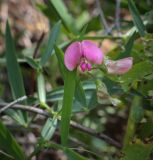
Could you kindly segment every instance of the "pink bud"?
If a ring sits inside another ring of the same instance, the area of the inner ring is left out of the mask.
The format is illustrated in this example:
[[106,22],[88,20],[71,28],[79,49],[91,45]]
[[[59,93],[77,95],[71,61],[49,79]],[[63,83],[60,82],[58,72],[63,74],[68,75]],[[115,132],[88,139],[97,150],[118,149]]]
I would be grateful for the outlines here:
[[133,59],[132,57],[128,57],[128,58],[121,59],[116,61],[108,60],[105,61],[105,64],[107,68],[108,73],[113,74],[118,74],[120,75],[125,73],[129,71],[131,68],[133,64]]
[[86,71],[86,63],[84,62],[83,61],[80,65],[81,70],[84,72]]
[[87,63],[86,66],[86,67],[89,72],[92,68],[91,64]]
[[[84,71],[91,70],[91,64],[101,64],[103,60],[103,54],[101,50],[92,42],[87,40],[85,40],[81,42],[73,42],[72,44],[68,45],[70,46],[66,49],[64,57],[64,62],[68,70],[72,71],[73,70],[78,66],[80,65],[81,70]],[[83,62],[85,63],[82,63]]]

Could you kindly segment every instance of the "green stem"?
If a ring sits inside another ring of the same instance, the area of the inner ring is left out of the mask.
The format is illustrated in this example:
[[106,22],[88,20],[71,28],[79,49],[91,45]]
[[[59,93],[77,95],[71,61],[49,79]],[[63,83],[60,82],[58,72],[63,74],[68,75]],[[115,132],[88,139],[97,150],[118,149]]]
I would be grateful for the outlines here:
[[69,132],[70,122],[72,106],[73,102],[73,98],[75,90],[76,80],[76,71],[70,72],[68,71],[65,77],[64,86],[64,90],[63,105],[62,109],[61,124],[61,141],[63,146],[66,146],[67,144]]

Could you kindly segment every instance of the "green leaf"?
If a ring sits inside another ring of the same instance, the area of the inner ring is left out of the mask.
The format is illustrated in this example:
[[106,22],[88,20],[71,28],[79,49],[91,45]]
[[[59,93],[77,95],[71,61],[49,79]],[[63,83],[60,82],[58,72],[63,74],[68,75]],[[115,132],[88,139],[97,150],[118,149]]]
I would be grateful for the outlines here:
[[149,159],[149,155],[150,155],[153,148],[153,144],[152,143],[150,144],[145,144],[139,143],[137,144],[130,144],[124,148],[123,152],[124,156],[125,157],[123,157],[119,160],[147,160]]
[[64,91],[63,104],[62,108],[61,123],[61,137],[62,145],[66,146],[67,144],[69,132],[70,123],[71,115],[72,106],[73,102],[73,98],[75,90],[76,80],[76,70],[71,72],[69,70],[65,76],[64,83]]
[[6,47],[6,57],[7,69],[8,73],[9,81],[11,88],[14,100],[15,99],[21,97],[25,95],[25,91],[23,83],[23,79],[19,65],[17,61],[16,52],[15,54],[15,49],[13,41],[10,30],[9,24],[7,21],[6,28],[6,37],[5,41]]
[[124,145],[125,147],[131,143],[129,142],[132,142],[136,128],[136,124],[143,118],[143,114],[144,114],[142,107],[142,98],[138,96],[135,96],[133,99],[131,106],[129,115],[128,120],[126,131],[124,139]]
[[44,66],[47,61],[51,55],[56,41],[58,37],[60,31],[61,21],[58,21],[53,27],[49,37],[48,44],[44,54],[42,56],[40,61],[40,65],[43,66]]
[[55,45],[55,53],[58,60],[59,68],[63,78],[64,78],[68,71],[65,66],[64,61],[64,54],[62,50]]
[[51,0],[49,1],[53,7],[56,11],[58,15],[63,22],[66,28],[73,33],[77,33],[77,32],[76,28],[74,24],[75,24],[74,21],[73,17],[69,14],[67,9],[63,1],[61,0]]
[[46,139],[47,141],[51,139],[56,129],[57,125],[57,119],[56,118],[50,119],[52,118],[48,118],[41,132],[41,135],[45,141]]
[[46,98],[47,96],[47,101],[49,102],[53,102],[62,101],[63,99],[63,95],[64,91],[63,87],[59,87],[55,89],[54,89],[51,91],[47,93]]
[[[73,102],[73,106],[72,111],[73,113],[78,112],[84,111],[86,110],[90,110],[96,107],[97,106],[97,102],[96,87],[95,83],[92,81],[86,81],[80,84],[81,86],[82,84],[83,90],[84,93],[79,93],[83,91],[79,91],[81,90],[79,89],[78,93],[76,93],[76,91],[75,90],[75,94]],[[62,101],[63,99],[63,95],[64,91],[63,87],[58,87],[60,88],[57,88],[53,90],[52,91],[47,93],[47,101],[50,102],[55,102]],[[83,97],[85,93],[85,99],[79,95],[76,95],[76,94],[80,94],[81,94]]]
[[88,160],[86,158],[74,151],[71,149],[67,148],[66,147],[65,152],[70,160]]
[[97,100],[99,104],[110,104],[111,103],[110,98],[110,96],[107,90],[107,88],[105,84],[100,80],[99,79],[96,81],[97,91]]
[[142,20],[141,19],[139,12],[136,7],[133,1],[134,0],[128,0],[129,9],[132,15],[133,19],[133,21],[138,30],[138,31],[140,35],[140,36],[144,36],[145,34],[145,27]]
[[[17,110],[9,109],[4,112],[17,122],[21,125],[27,127],[27,123],[25,123],[25,119],[24,119],[21,111],[19,110]],[[31,119],[29,117],[27,122]]]
[[[6,61],[9,83],[10,84],[13,97],[13,99],[16,99],[25,95],[25,91],[23,82],[23,78],[21,72],[20,67],[17,61],[17,57],[15,51],[15,49],[11,33],[9,25],[9,24],[7,21],[6,28],[6,33],[5,31],[6,39],[5,37],[6,52],[5,57],[6,55]],[[17,111],[19,120],[18,122],[24,122],[23,124],[24,126],[27,121],[27,114],[25,112]],[[16,112],[12,110],[11,110],[10,112]],[[11,115],[14,114],[16,113],[12,113]]]
[[38,70],[40,67],[38,63],[32,58],[28,57],[25,57],[25,58],[27,62],[33,69]]
[[0,151],[0,160],[13,160],[15,158],[10,155],[1,150]]
[[75,91],[75,100],[76,100],[82,104],[82,106],[86,108],[87,106],[86,100],[85,93],[83,89],[83,87],[80,79],[79,78],[78,76],[77,79]]
[[4,151],[6,153],[11,156],[16,160],[25,160],[25,156],[23,152],[18,144],[10,133],[7,129],[2,123],[1,121],[0,123],[0,149]]
[[125,47],[125,51],[120,53],[118,57],[116,58],[119,59],[120,59],[128,57],[132,54],[131,53],[135,39],[137,34],[136,35],[136,30],[131,36],[128,41]]
[[152,120],[148,120],[147,122],[141,124],[138,130],[138,134],[141,139],[145,140],[146,138],[150,138],[151,136],[152,134],[153,136],[153,124]]
[[139,81],[145,78],[145,76],[146,76],[152,73],[152,65],[147,61],[143,61],[145,62],[140,62],[134,65],[130,71],[125,74],[121,77],[121,81],[123,82],[122,84],[123,88],[127,90],[130,84],[131,86],[133,82],[134,83],[136,83],[134,82]]
[[40,103],[45,103],[46,101],[46,95],[45,86],[45,82],[44,77],[42,73],[38,73],[37,77],[37,81],[38,93]]
[[141,97],[135,98],[133,99],[136,99],[134,105],[133,103],[134,106],[131,113],[131,118],[132,118],[134,123],[139,123],[142,119],[144,115],[144,110],[142,106],[142,98]]

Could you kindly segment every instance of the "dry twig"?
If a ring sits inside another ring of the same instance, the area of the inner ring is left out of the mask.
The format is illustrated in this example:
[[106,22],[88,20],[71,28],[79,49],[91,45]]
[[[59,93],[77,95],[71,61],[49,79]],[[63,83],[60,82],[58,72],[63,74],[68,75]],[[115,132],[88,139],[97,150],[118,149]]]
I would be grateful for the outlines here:
[[[86,133],[92,136],[96,137],[105,141],[109,144],[110,144],[118,148],[120,148],[123,146],[120,143],[114,140],[108,136],[102,133],[99,133],[90,128],[88,128],[77,123],[73,121],[70,122],[71,127],[75,128],[76,129]],[[48,112],[41,109],[30,106],[15,104],[16,105],[11,105],[11,108],[15,109],[19,109],[31,112],[42,115],[46,117],[50,117],[50,114]],[[0,103],[0,107],[7,106],[10,104],[4,103]]]

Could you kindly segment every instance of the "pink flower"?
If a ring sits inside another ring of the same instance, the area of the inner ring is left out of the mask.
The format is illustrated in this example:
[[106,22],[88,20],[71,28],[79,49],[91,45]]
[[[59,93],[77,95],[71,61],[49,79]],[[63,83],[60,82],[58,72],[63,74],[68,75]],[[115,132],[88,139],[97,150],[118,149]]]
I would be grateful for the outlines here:
[[103,60],[103,54],[99,48],[92,42],[87,40],[85,40],[81,42],[73,42],[72,44],[68,45],[70,46],[66,49],[64,57],[64,62],[68,70],[72,71],[73,70],[78,66],[80,66],[80,67],[83,72],[86,71],[90,71],[92,68],[92,64],[101,64]]
[[131,69],[133,63],[133,59],[132,57],[128,57],[128,58],[121,59],[116,61],[108,60],[105,61],[105,65],[106,65],[108,73],[113,74],[119,74],[119,75],[123,74],[127,72]]

